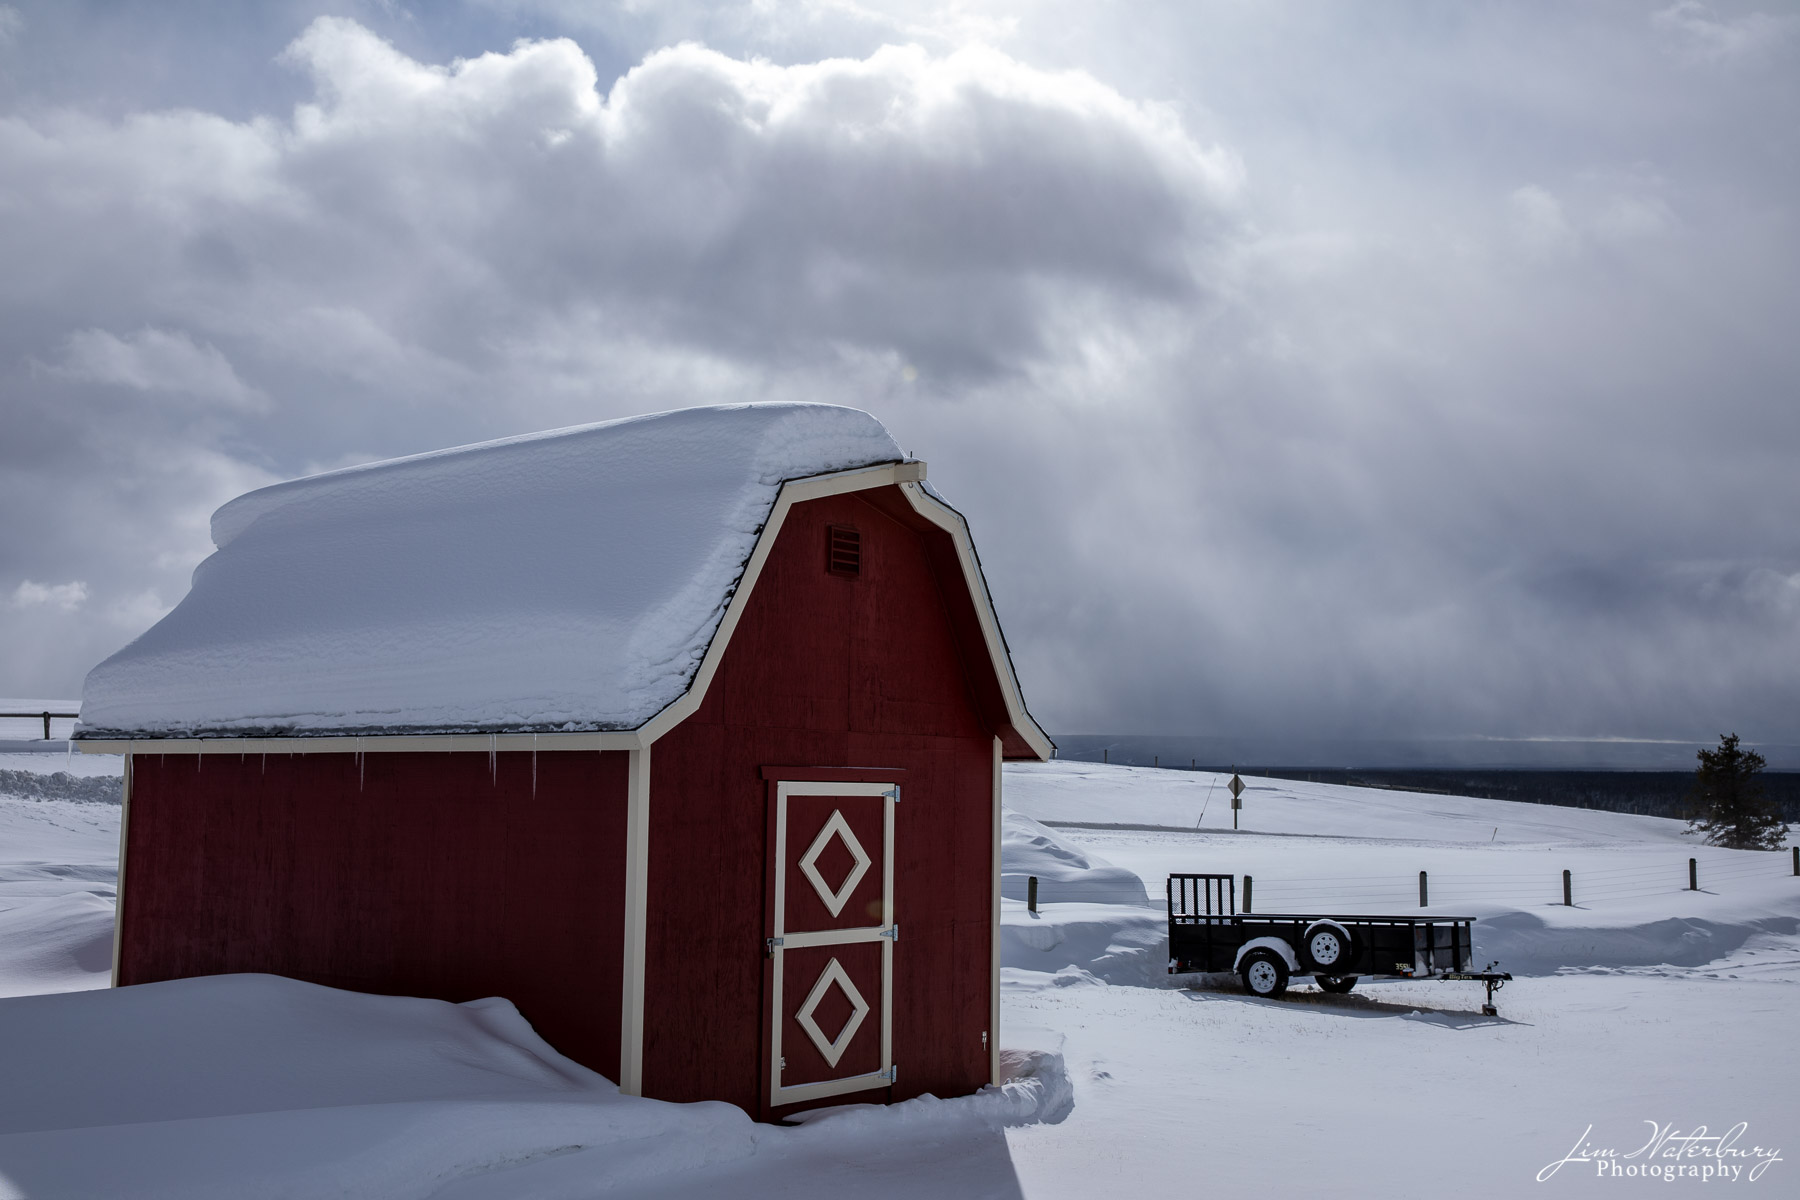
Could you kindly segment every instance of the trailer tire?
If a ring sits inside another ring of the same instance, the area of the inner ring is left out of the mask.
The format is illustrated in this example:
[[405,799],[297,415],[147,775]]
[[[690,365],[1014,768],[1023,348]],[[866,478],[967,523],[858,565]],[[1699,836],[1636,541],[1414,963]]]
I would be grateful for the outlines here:
[[1279,954],[1267,948],[1259,947],[1246,953],[1239,965],[1240,978],[1248,992],[1260,997],[1277,998],[1284,993],[1289,981],[1289,969]]
[[1315,982],[1322,991],[1334,994],[1344,994],[1349,992],[1358,981],[1359,976],[1336,976],[1316,975]]
[[1353,935],[1342,925],[1335,922],[1317,921],[1306,929],[1299,948],[1302,964],[1316,974],[1327,975],[1342,975],[1344,968],[1353,964],[1358,950]]

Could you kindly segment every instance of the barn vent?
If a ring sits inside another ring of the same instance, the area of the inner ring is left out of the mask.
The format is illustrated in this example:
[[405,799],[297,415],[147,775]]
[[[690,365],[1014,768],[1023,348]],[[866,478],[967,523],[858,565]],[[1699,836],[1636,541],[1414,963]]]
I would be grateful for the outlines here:
[[827,556],[827,568],[831,573],[854,578],[860,575],[861,550],[859,532],[852,528],[832,525],[828,527]]

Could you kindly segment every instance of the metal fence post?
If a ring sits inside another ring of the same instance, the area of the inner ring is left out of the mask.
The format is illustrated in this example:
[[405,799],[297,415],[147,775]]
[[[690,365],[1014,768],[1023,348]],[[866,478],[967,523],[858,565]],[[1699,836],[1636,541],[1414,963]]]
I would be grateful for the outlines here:
[[1419,872],[1419,907],[1423,908],[1428,907],[1428,893],[1427,872],[1423,870]]
[[1570,870],[1565,869],[1562,874],[1563,884],[1563,902],[1565,906],[1572,906],[1572,875]]
[[1697,860],[1691,857],[1689,860],[1689,890],[1698,891],[1697,878]]
[[1038,909],[1038,898],[1039,882],[1037,876],[1028,876],[1028,911],[1035,914]]

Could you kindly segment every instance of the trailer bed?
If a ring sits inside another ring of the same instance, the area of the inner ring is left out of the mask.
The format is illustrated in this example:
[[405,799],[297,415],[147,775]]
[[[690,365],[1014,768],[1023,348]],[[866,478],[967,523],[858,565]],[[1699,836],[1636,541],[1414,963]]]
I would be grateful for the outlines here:
[[1437,914],[1406,916],[1320,912],[1257,914],[1236,912],[1236,878],[1232,875],[1179,873],[1168,876],[1167,890],[1170,974],[1237,972],[1258,995],[1280,995],[1292,974],[1311,974],[1327,991],[1345,992],[1360,979],[1458,978],[1485,981],[1489,990],[1484,1011],[1492,1012],[1492,992],[1511,976],[1492,970],[1472,971],[1474,917]]

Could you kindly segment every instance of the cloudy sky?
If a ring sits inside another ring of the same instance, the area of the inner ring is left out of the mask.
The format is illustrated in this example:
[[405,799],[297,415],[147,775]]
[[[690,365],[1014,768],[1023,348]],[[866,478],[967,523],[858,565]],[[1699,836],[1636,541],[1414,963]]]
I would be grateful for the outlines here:
[[1315,738],[1552,737],[1800,740],[1800,8],[1757,2],[1540,4],[813,0],[806,2],[141,3],[8,0],[0,25],[0,694],[75,696],[86,670],[174,605],[208,544],[208,514],[239,491],[311,471],[514,433],[696,403],[804,397],[874,411],[971,519],[1032,706],[1050,729]]

